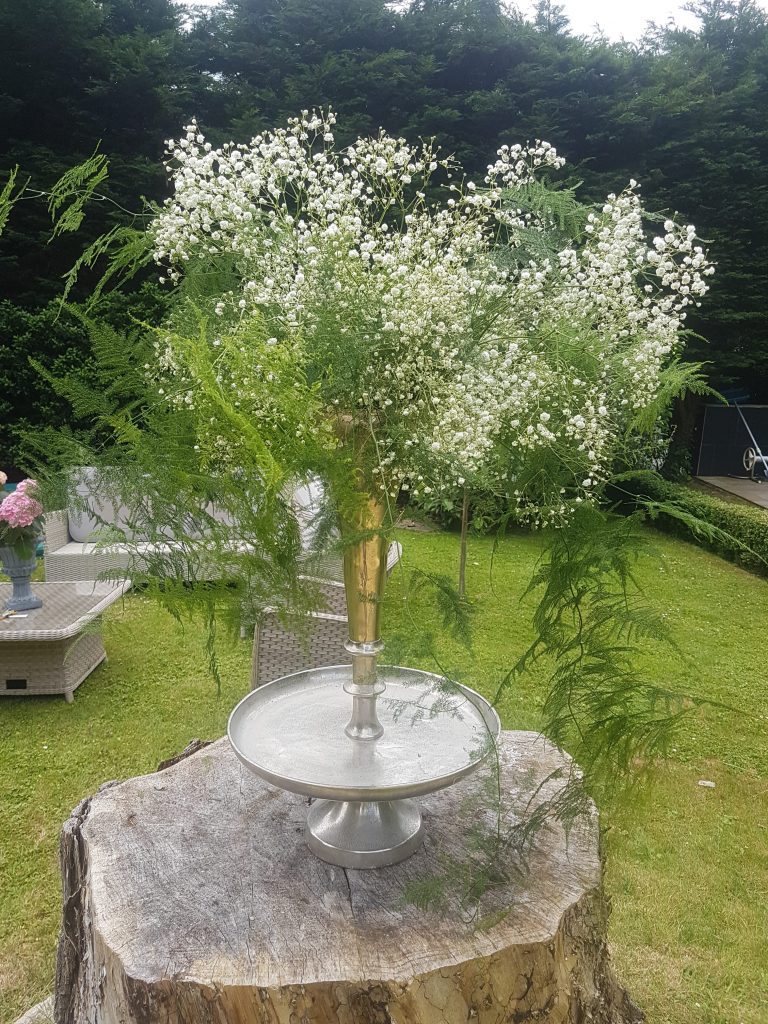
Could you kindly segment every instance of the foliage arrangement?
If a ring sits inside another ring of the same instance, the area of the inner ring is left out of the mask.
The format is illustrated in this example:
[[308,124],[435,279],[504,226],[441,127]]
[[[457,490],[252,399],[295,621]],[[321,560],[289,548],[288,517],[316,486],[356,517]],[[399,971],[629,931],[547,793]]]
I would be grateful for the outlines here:
[[[230,574],[238,561],[251,594],[274,594],[278,578],[301,554],[287,492],[294,480],[315,472],[330,485],[335,512],[343,512],[350,492],[373,493],[391,504],[403,490],[418,498],[481,487],[503,499],[505,515],[539,525],[563,525],[580,505],[598,498],[616,463],[655,429],[659,416],[697,374],[677,361],[687,311],[698,306],[713,268],[692,227],[667,219],[649,246],[637,182],[594,209],[579,203],[571,189],[548,185],[542,177],[565,163],[548,142],[500,147],[479,187],[429,143],[415,148],[384,133],[338,148],[334,136],[335,114],[305,111],[285,128],[257,135],[248,145],[214,148],[194,123],[168,151],[174,191],[142,235],[134,231],[123,249],[152,254],[175,290],[167,319],[131,345],[103,326],[93,330],[102,384],[64,386],[79,418],[96,417],[95,440],[108,443],[106,462],[92,450],[79,464],[102,463],[100,482],[132,509],[131,532],[151,541],[177,537],[175,564],[149,565],[150,574],[199,579],[215,545]],[[102,163],[93,158],[57,185],[52,201],[66,220],[81,220],[83,183],[103,181]],[[252,542],[233,551],[231,525]],[[127,264],[119,248],[106,276]],[[106,251],[99,239],[87,251]]]
[[664,530],[692,540],[755,571],[764,573],[768,567],[768,517],[763,509],[743,503],[721,499],[716,496],[665,480],[652,471],[618,475],[609,490],[609,497],[625,508],[641,504],[646,509],[655,525]]
[[[415,148],[386,134],[337,148],[333,113],[304,113],[283,129],[260,134],[247,145],[214,148],[195,124],[170,150],[174,192],[154,217],[145,240],[174,292],[166,320],[128,349],[120,336],[100,328],[94,333],[104,387],[69,386],[79,416],[96,416],[95,447],[82,460],[100,464],[100,490],[120,495],[131,510],[130,532],[146,540],[177,540],[159,556],[144,556],[146,576],[170,608],[203,604],[212,627],[220,602],[312,603],[313,595],[296,584],[296,566],[305,556],[287,488],[297,479],[316,472],[330,487],[332,511],[346,518],[360,491],[378,494],[394,522],[393,502],[403,488],[419,497],[481,481],[506,497],[515,518],[560,527],[531,589],[543,588],[535,642],[508,674],[502,693],[536,660],[554,663],[546,704],[550,734],[583,757],[592,792],[638,756],[658,754],[679,712],[679,696],[642,685],[629,655],[637,637],[666,635],[660,622],[631,597],[633,532],[611,522],[595,505],[618,458],[653,431],[659,415],[692,376],[677,360],[687,311],[699,302],[712,268],[693,228],[668,220],[649,246],[636,181],[594,210],[541,178],[564,163],[551,145],[501,146],[480,187],[430,145]],[[431,580],[444,615],[466,625],[466,609],[442,580]],[[552,812],[569,821],[585,799],[578,779]],[[184,584],[212,576],[220,582],[190,590]]]
[[[157,337],[156,400],[195,412],[199,448],[242,467],[247,445],[267,480],[273,460],[290,467],[301,453],[299,469],[332,474],[342,423],[350,424],[365,452],[367,481],[393,499],[404,486],[416,497],[482,477],[507,494],[519,517],[539,523],[562,522],[574,506],[594,495],[665,386],[665,370],[680,348],[680,332],[688,312],[707,290],[706,277],[714,271],[692,228],[666,219],[663,232],[647,246],[637,182],[587,213],[570,239],[557,222],[563,196],[542,186],[536,174],[564,163],[548,142],[501,147],[480,188],[428,144],[418,148],[384,134],[335,150],[332,114],[304,113],[285,129],[258,135],[247,145],[214,149],[194,124],[171,150],[174,193],[149,228],[157,261],[180,290],[171,318]],[[239,446],[222,436],[223,422],[238,423]]]

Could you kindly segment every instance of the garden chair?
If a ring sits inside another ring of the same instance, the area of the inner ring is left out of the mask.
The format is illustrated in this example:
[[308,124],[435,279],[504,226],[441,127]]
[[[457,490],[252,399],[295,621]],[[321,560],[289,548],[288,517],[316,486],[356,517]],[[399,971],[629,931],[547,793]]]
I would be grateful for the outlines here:
[[[341,560],[337,558],[335,566],[330,560],[325,563],[330,575],[326,578],[304,577],[309,582],[320,587],[326,610],[309,613],[293,626],[281,618],[278,608],[265,607],[258,615],[254,628],[251,688],[253,689],[282,676],[305,669],[351,663],[351,659],[344,646],[349,636],[345,594],[341,568]],[[391,573],[402,557],[402,548],[398,541],[389,546],[387,561],[387,575]]]

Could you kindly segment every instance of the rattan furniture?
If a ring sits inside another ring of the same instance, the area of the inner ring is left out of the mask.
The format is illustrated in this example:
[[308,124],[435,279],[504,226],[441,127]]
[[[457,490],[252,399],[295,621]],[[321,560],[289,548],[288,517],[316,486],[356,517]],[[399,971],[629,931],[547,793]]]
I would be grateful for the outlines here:
[[[126,509],[98,496],[99,479],[95,470],[85,467],[80,470],[82,483],[78,485],[78,495],[90,512],[76,508],[46,512],[44,553],[45,577],[48,582],[102,579],[117,579],[147,570],[177,578],[180,574],[189,582],[217,579],[223,571],[219,559],[200,557],[200,552],[186,548],[179,537],[158,541],[147,541],[133,534],[128,524],[129,515]],[[295,486],[289,495],[298,523],[304,549],[303,560],[312,567],[312,574],[335,578],[341,574],[341,559],[331,557],[330,561],[338,564],[329,569],[314,548],[323,496],[322,487],[315,479]],[[205,511],[209,515],[232,528],[232,551],[241,552],[249,547],[227,515],[210,504]],[[129,540],[108,542],[98,536],[108,524],[126,530]]]
[[116,545],[109,548],[90,542],[74,541],[70,533],[68,510],[58,510],[45,514],[45,538],[44,561],[46,582],[62,582],[100,579],[106,575],[127,571],[130,555],[129,551]]
[[[91,581],[34,583],[35,592],[43,599],[43,607],[0,620],[0,695],[13,696],[48,694],[62,694],[67,702],[72,702],[74,689],[107,657],[97,621],[101,613],[123,595],[130,587],[130,581],[116,582]],[[0,608],[10,592],[10,585],[1,584],[0,589]]]
[[[341,560],[336,564],[326,563],[325,569],[336,574],[338,578],[322,578],[304,577],[313,585],[318,587],[322,595],[325,610],[290,620],[280,615],[278,609],[271,607],[263,609],[255,623],[251,680],[252,689],[285,675],[306,669],[351,663],[351,657],[344,647],[349,635],[344,585],[341,578]],[[402,557],[402,546],[397,541],[389,547],[386,572],[391,573]]]
[[[166,563],[169,575],[175,576],[180,566],[187,573],[188,569],[183,557],[183,550],[180,544],[173,540],[163,543],[136,541],[126,544],[73,540],[70,531],[70,514],[66,509],[46,513],[44,560],[46,582],[62,582],[101,579],[117,580],[128,575],[132,569],[139,571]],[[214,578],[218,571],[216,567],[197,566],[200,579]]]

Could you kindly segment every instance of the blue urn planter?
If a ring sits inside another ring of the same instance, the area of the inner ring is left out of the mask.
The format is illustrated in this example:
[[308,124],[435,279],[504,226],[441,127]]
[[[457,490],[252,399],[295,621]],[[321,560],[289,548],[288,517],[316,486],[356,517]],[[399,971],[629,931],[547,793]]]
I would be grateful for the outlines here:
[[44,601],[33,593],[30,583],[30,577],[36,566],[35,545],[22,545],[18,544],[13,546],[0,546],[0,557],[5,573],[10,577],[13,587],[12,595],[3,607],[5,611],[18,611],[29,610],[41,607]]

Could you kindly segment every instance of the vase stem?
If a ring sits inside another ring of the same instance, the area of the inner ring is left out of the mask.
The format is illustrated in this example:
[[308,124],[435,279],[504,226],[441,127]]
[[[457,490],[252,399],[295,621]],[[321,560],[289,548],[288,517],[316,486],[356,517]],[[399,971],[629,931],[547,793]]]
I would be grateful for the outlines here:
[[345,647],[352,656],[352,681],[344,687],[353,699],[352,715],[345,731],[350,738],[361,740],[378,739],[384,732],[377,715],[376,706],[378,696],[386,687],[377,680],[376,666],[377,658],[383,647],[380,637],[381,604],[386,576],[386,540],[381,531],[385,510],[384,505],[373,497],[363,496],[348,516],[343,517],[342,534],[351,539],[344,549],[344,582],[349,624],[349,639]]

